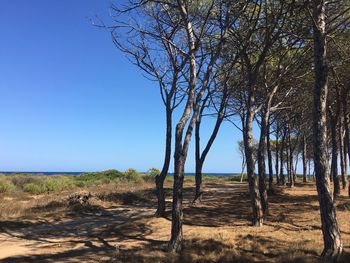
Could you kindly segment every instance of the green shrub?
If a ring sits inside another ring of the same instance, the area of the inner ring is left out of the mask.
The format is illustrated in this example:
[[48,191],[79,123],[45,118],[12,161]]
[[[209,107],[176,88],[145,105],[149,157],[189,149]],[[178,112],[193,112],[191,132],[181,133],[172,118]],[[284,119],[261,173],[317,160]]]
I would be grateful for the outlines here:
[[33,194],[41,194],[45,192],[45,188],[41,185],[33,183],[29,183],[25,185],[24,184],[23,191],[26,192]]
[[99,184],[104,184],[109,183],[112,181],[117,181],[123,178],[125,174],[121,172],[116,170],[105,170],[107,171],[89,173],[85,173],[74,177],[75,185],[79,187],[92,186],[90,185]]
[[44,180],[44,177],[42,176],[36,176],[24,175],[18,174],[20,175],[11,175],[11,180],[12,182],[17,188],[22,189],[23,189],[24,185],[31,183],[37,184],[41,184]]
[[1,181],[0,184],[0,193],[2,193],[11,192],[16,190],[16,186],[11,182],[5,181]]
[[42,186],[45,190],[45,192],[55,192],[73,188],[74,186],[73,182],[69,179],[64,177],[59,177],[57,178],[50,178],[45,181],[42,185]]
[[155,168],[150,168],[152,169],[149,169],[147,173],[143,175],[142,174],[142,178],[146,181],[155,181],[156,176],[160,175],[161,171],[159,169]]
[[131,168],[127,169],[124,173],[124,178],[122,178],[128,181],[131,181],[138,182],[142,180],[140,173],[139,173],[134,169]]

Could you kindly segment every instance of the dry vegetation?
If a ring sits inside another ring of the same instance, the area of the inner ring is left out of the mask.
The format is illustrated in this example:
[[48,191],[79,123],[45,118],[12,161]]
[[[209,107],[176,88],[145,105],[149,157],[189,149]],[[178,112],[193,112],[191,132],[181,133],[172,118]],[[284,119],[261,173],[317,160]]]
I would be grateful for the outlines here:
[[[266,223],[262,228],[250,227],[251,215],[248,190],[245,184],[218,179],[206,181],[206,193],[201,204],[193,208],[189,203],[193,195],[192,181],[186,182],[185,187],[184,232],[184,248],[180,254],[170,254],[165,251],[170,232],[170,210],[171,200],[167,199],[167,218],[153,218],[156,202],[151,181],[140,184],[128,182],[104,184],[87,188],[83,191],[92,195],[88,203],[78,206],[68,202],[71,191],[38,195],[6,193],[1,195],[1,239],[0,257],[3,262],[175,262],[318,262],[323,245],[317,196],[313,183],[298,185],[294,189],[278,188],[270,198],[271,213],[266,219]],[[339,223],[341,228],[345,251],[349,251],[350,237],[350,223],[348,219],[350,202],[345,192],[336,202]],[[168,198],[171,193],[171,182],[166,183]]]

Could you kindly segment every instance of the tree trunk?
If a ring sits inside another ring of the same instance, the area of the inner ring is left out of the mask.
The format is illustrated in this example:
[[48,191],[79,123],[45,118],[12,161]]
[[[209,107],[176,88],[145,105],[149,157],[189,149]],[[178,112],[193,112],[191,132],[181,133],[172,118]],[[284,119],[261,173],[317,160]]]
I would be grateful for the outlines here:
[[325,10],[326,5],[324,0],[313,0],[313,15],[314,23],[313,27],[314,49],[314,63],[315,79],[313,109],[313,126],[314,148],[314,160],[316,183],[319,200],[321,220],[324,243],[324,249],[321,255],[326,258],[336,259],[342,254],[342,243],[334,205],[329,189],[327,155],[327,105],[327,80],[326,35],[326,25],[325,21],[326,17]]
[[200,151],[200,127],[203,111],[205,107],[206,103],[204,103],[200,111],[200,114],[197,119],[196,126],[195,134],[196,140],[196,172],[195,176],[196,182],[196,188],[195,195],[194,199],[192,203],[194,204],[200,202],[203,194],[202,183],[202,171],[203,165],[207,155],[213,144],[216,138],[224,118],[223,112],[225,109],[227,97],[226,93],[226,89],[225,89],[218,113],[215,125],[211,135],[202,153]]
[[332,164],[331,164],[333,183],[333,197],[335,198],[339,196],[340,194],[340,179],[338,175],[338,151],[337,130],[337,120],[338,116],[331,116],[331,114],[329,114],[330,120],[331,132],[332,152],[332,158],[331,160]]
[[164,186],[164,181],[168,173],[170,163],[171,155],[171,151],[172,129],[172,111],[169,107],[170,104],[167,105],[166,114],[166,141],[165,156],[164,160],[163,167],[160,174],[156,176],[155,181],[156,187],[156,191],[158,203],[158,206],[156,211],[155,216],[159,217],[163,217],[165,214],[166,203],[165,202],[165,194],[163,186]]
[[347,185],[347,173],[346,152],[346,148],[344,144],[343,119],[343,117],[340,117],[339,132],[338,132],[340,148],[339,150],[340,156],[341,177],[342,183],[342,189],[345,190]]
[[289,161],[288,175],[289,177],[289,187],[293,188],[295,183],[294,165],[293,162],[293,149],[291,139],[291,132],[289,124],[288,125],[288,149],[287,149]]
[[303,136],[303,148],[302,152],[303,168],[303,182],[306,183],[307,181],[307,158],[306,160],[307,152],[307,143],[305,133]]
[[268,118],[267,129],[266,137],[267,147],[268,162],[269,174],[269,190],[272,190],[273,186],[273,172],[272,155],[271,151],[270,136],[270,121]]
[[280,185],[279,167],[279,130],[277,125],[276,136],[276,144],[275,148],[276,146],[275,153],[275,167],[276,175],[277,185]]
[[244,170],[246,165],[244,156],[242,159],[242,162],[241,173],[240,180],[241,184],[243,182],[244,174]]
[[191,202],[194,204],[201,201],[202,195],[202,171],[203,163],[201,159],[200,148],[200,134],[201,114],[198,118],[196,122],[195,131],[195,160],[196,164],[195,169],[195,193],[194,200]]
[[[258,181],[256,180],[256,176],[254,172],[255,168],[254,166],[253,149],[253,140],[252,127],[254,116],[253,110],[249,106],[248,109],[246,119],[246,123],[243,131],[245,151],[247,167],[247,172],[249,187],[250,196],[252,208],[253,215],[252,222],[253,226],[263,226],[263,212],[260,197],[258,186]],[[252,104],[253,100],[252,94],[249,97],[249,103]]]
[[342,97],[342,105],[344,122],[344,132],[345,130],[344,142],[346,151],[347,151],[348,156],[347,158],[345,154],[345,159],[349,158],[349,164],[350,162],[350,138],[349,119],[348,115],[347,98],[347,93],[344,93]]
[[268,214],[268,202],[266,184],[266,177],[265,156],[265,142],[267,131],[268,119],[267,114],[269,114],[265,112],[262,114],[261,121],[261,126],[259,143],[257,155],[258,163],[259,185],[259,192],[262,206],[264,215]]
[[185,138],[183,141],[183,131],[189,119],[194,106],[197,78],[197,73],[196,56],[195,52],[196,48],[195,39],[192,24],[188,19],[186,5],[180,0],[178,0],[179,7],[181,16],[186,25],[186,31],[188,39],[189,53],[189,70],[190,76],[188,98],[183,113],[176,127],[175,140],[174,165],[174,177],[173,192],[172,215],[171,237],[168,246],[168,250],[174,252],[179,252],[182,247],[182,240],[183,236],[182,232],[183,214],[182,208],[183,192],[184,168],[188,150],[190,139],[191,139],[193,126],[197,117],[195,111],[186,132]]
[[285,185],[286,184],[285,180],[284,169],[284,157],[285,143],[286,131],[284,131],[282,137],[280,153],[280,179],[281,185]]

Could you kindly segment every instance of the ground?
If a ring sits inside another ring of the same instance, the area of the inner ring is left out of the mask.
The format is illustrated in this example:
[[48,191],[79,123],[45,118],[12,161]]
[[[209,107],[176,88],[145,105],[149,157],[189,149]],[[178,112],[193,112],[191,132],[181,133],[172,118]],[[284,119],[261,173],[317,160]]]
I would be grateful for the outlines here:
[[[222,180],[210,180],[205,183],[205,192],[201,204],[194,207],[189,204],[193,194],[193,182],[186,182],[184,194],[184,244],[181,254],[170,254],[165,250],[170,236],[171,216],[171,183],[167,182],[167,218],[154,218],[156,200],[150,183],[125,190],[121,187],[115,189],[110,186],[105,189],[90,189],[92,194],[91,205],[78,208],[67,205],[66,198],[70,194],[66,192],[28,197],[1,196],[0,205],[2,212],[0,224],[0,262],[167,262],[320,262],[318,256],[321,252],[323,246],[318,204],[314,183],[299,184],[294,188],[276,188],[275,193],[270,195],[270,214],[265,220],[264,226],[259,228],[250,226],[251,212],[246,183],[229,182]],[[342,261],[348,262],[346,251],[350,251],[349,215],[350,201],[344,189],[340,198],[336,201],[338,218],[344,245],[345,255]]]

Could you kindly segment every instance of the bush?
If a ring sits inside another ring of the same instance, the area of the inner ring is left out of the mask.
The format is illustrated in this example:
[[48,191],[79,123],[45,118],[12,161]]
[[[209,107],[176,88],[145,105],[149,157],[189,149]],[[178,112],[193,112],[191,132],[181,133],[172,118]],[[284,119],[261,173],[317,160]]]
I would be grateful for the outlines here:
[[156,176],[160,175],[161,171],[159,169],[155,168],[150,168],[152,169],[149,169],[147,173],[142,176],[142,178],[146,181],[155,181]]
[[132,181],[137,182],[142,180],[140,173],[139,173],[134,169],[131,168],[127,169],[124,173],[124,179],[128,181]]
[[74,177],[75,181],[75,185],[79,187],[89,186],[95,184],[102,183],[106,184],[112,182],[110,181],[115,181],[119,180],[124,177],[124,173],[121,172],[117,170],[106,170],[106,171],[90,173],[85,173],[78,176]]
[[0,193],[2,193],[11,192],[16,190],[16,187],[12,182],[2,181],[0,183]]
[[25,185],[24,184],[23,191],[26,192],[33,194],[41,194],[45,192],[44,186],[33,183],[29,183]]
[[37,176],[21,175],[15,175],[10,177],[12,182],[17,188],[22,189],[23,189],[24,185],[31,183],[37,184],[41,184],[44,180],[44,177]]
[[55,192],[73,188],[74,186],[74,185],[70,179],[63,177],[59,177],[57,178],[50,178],[43,183],[42,186],[44,188],[45,192]]

